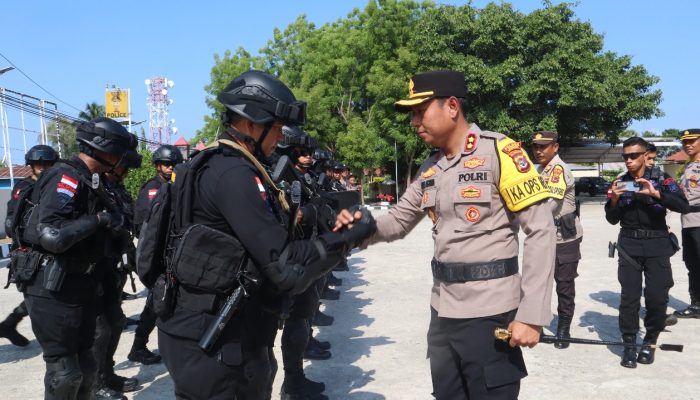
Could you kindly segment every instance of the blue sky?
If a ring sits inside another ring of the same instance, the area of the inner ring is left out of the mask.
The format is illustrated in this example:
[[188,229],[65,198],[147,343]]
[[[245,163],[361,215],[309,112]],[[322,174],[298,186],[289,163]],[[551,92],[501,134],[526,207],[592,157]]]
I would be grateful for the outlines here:
[[[0,52],[42,86],[68,104],[82,110],[87,102],[104,102],[104,87],[108,84],[131,89],[133,121],[148,119],[144,79],[162,74],[176,83],[170,93],[175,103],[169,108],[181,135],[189,139],[203,124],[203,117],[210,111],[206,108],[204,86],[208,83],[214,55],[241,46],[255,54],[266,43],[275,27],[283,28],[302,13],[318,25],[344,17],[354,7],[364,7],[368,0],[325,1],[319,0],[291,1],[139,1],[123,0],[119,2],[26,0],[22,1],[9,0],[2,3],[2,35],[0,39]],[[643,64],[649,72],[662,78],[658,86],[663,92],[662,108],[666,115],[662,118],[635,122],[631,127],[639,131],[649,130],[659,132],[666,128],[686,128],[700,125],[693,117],[698,114],[695,99],[697,95],[700,33],[696,26],[700,3],[692,0],[673,0],[661,2],[652,0],[582,0],[575,8],[578,18],[591,22],[596,32],[605,34],[605,50],[632,55],[634,64]],[[16,70],[0,75],[0,86],[56,102],[62,112],[76,116],[78,112],[48,95]],[[543,5],[539,0],[514,0],[513,4],[521,11],[528,12]],[[13,161],[22,156],[22,136],[12,132]],[[10,126],[20,126],[19,117],[9,112]],[[481,8],[488,1],[474,0],[473,5]],[[30,128],[38,129],[38,122],[27,120]],[[0,57],[0,68],[9,65]],[[36,138],[27,136],[30,146]],[[465,2],[449,1],[454,5]]]

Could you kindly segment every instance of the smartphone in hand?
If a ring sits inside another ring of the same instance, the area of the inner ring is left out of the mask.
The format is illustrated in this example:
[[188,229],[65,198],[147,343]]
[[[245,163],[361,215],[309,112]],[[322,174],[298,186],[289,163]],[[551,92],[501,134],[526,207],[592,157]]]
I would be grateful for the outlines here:
[[637,192],[640,190],[641,186],[640,184],[634,181],[619,181],[616,186],[620,189],[624,189],[629,192]]

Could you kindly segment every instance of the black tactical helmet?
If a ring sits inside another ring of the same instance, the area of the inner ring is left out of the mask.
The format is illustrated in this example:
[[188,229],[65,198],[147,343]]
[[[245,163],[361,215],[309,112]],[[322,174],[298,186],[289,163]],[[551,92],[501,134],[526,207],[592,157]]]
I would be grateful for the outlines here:
[[324,162],[332,159],[332,155],[328,150],[320,149],[317,148],[314,152],[313,157],[316,160],[320,162]]
[[282,149],[297,148],[305,149],[313,152],[318,146],[317,141],[300,128],[295,126],[285,126],[281,129],[284,136],[283,141],[278,144],[278,147]]
[[25,155],[25,164],[30,165],[36,162],[48,162],[55,163],[59,158],[58,154],[51,146],[45,145],[34,145]]
[[141,167],[142,161],[142,156],[134,149],[130,149],[125,153],[122,164],[126,168],[131,168],[129,169],[137,168]]
[[152,160],[153,164],[160,162],[171,162],[175,164],[179,164],[183,162],[183,157],[179,149],[173,145],[165,144],[156,149],[152,156]]
[[91,150],[98,150],[110,154],[118,156],[123,156],[128,150],[136,148],[136,136],[128,132],[126,128],[118,122],[106,117],[99,117],[88,122],[84,122],[78,125],[76,134],[78,143],[81,151],[91,155]]
[[[233,79],[216,98],[229,110],[255,123],[266,124],[275,120],[279,120],[289,125],[303,125],[305,121],[305,115],[306,103],[297,100],[291,90],[277,78],[263,71],[250,70]],[[222,121],[227,125],[228,119],[224,114]]]
[[333,169],[336,171],[343,171],[347,169],[347,167],[345,164],[337,162],[334,166]]

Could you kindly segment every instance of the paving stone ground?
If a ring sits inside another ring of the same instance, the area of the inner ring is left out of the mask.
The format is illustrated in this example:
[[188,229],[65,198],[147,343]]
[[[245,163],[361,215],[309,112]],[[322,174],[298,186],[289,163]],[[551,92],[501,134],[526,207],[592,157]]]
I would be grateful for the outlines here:
[[[371,400],[388,399],[407,400],[432,398],[429,365],[425,357],[431,281],[429,262],[432,256],[432,242],[429,223],[425,220],[402,241],[374,246],[351,255],[349,272],[336,273],[343,281],[340,301],[324,301],[325,312],[336,317],[335,325],[318,329],[320,339],[332,341],[333,358],[326,361],[306,362],[309,378],[326,382],[328,396],[332,399]],[[601,346],[572,345],[568,350],[558,350],[546,343],[524,351],[530,376],[523,380],[520,400],[551,399],[670,399],[677,400],[700,399],[700,320],[682,320],[660,336],[660,342],[685,344],[684,353],[659,352],[653,365],[640,365],[636,370],[619,367],[621,348]],[[607,242],[616,238],[617,228],[605,222],[600,198],[592,198],[582,205],[582,219],[585,232],[577,282],[577,309],[572,331],[573,336],[591,339],[618,340],[617,313],[619,290],[616,274],[616,261],[607,257]],[[29,320],[25,318],[18,329],[33,341],[27,348],[17,348],[0,338],[0,399],[39,399],[43,397],[43,379],[44,367],[39,346],[32,334]],[[116,357],[118,374],[138,377],[143,387],[127,397],[142,400],[173,398],[172,383],[163,365],[139,366],[125,360],[133,338],[133,328],[124,333]],[[669,312],[684,308],[689,301],[686,271],[679,252],[672,259],[675,286],[671,290]],[[14,289],[0,290],[0,318],[4,318],[22,299]],[[140,287],[139,298],[124,303],[126,316],[137,316],[143,306],[145,293]],[[680,235],[679,216],[672,213],[668,219],[673,231]],[[158,348],[155,332],[151,339],[151,349]],[[279,391],[281,372],[275,381],[275,394]],[[386,210],[374,210],[375,215],[383,214]],[[555,295],[552,309],[556,310]],[[278,345],[277,358],[281,362]]]

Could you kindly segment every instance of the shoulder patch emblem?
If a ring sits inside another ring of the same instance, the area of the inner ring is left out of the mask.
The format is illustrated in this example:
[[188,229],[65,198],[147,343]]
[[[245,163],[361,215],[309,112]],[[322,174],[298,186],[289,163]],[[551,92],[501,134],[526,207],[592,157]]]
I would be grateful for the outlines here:
[[477,198],[481,196],[481,189],[475,186],[467,186],[466,188],[462,189],[461,193],[461,197],[466,199],[469,198]]
[[261,196],[263,200],[263,201],[267,201],[267,192],[260,179],[258,176],[255,176],[255,181],[259,190]]
[[472,169],[477,167],[484,166],[485,164],[485,159],[476,157],[473,157],[469,159],[464,161],[463,160],[463,164],[464,168]]
[[430,167],[429,169],[424,172],[423,172],[421,176],[424,178],[428,178],[433,176],[437,173],[436,172],[433,167]]
[[158,189],[149,189],[148,192],[148,196],[149,200],[152,200],[156,195],[158,191]]
[[471,132],[467,135],[465,142],[464,152],[469,153],[473,152],[476,148],[477,146],[478,138],[476,134]]
[[58,196],[59,208],[65,207],[75,195],[77,188],[78,184],[77,180],[69,176],[64,174],[61,179],[57,184],[56,192]]
[[511,157],[518,171],[522,173],[525,173],[529,171],[531,167],[531,165],[524,153],[521,147],[521,142],[513,142],[503,147],[502,151],[506,154]]
[[468,221],[473,223],[479,220],[480,216],[480,214],[479,210],[475,207],[469,207],[465,212],[465,216]]
[[423,193],[422,203],[425,204],[427,204],[429,200],[429,191],[428,193],[427,191]]
[[563,168],[561,166],[557,165],[558,166],[555,166],[553,170],[550,178],[550,182],[554,183],[558,183],[563,172]]
[[695,175],[693,175],[689,177],[689,186],[692,188],[697,188],[698,186],[698,177]]

